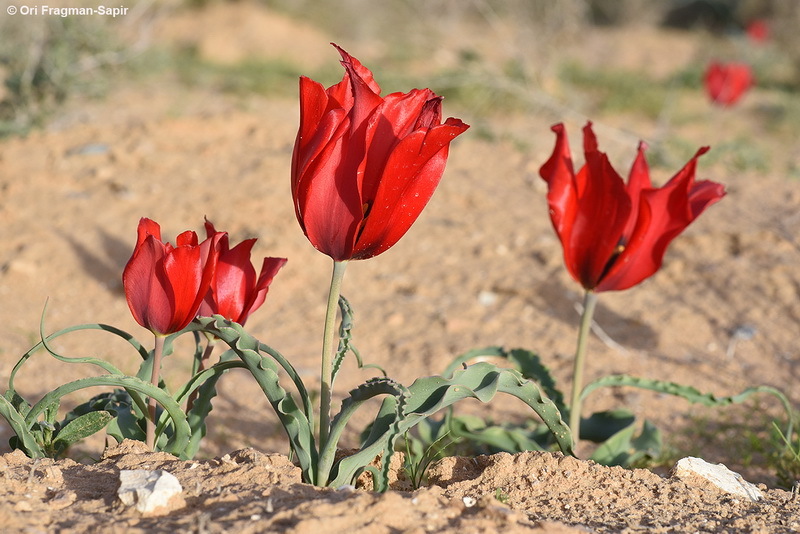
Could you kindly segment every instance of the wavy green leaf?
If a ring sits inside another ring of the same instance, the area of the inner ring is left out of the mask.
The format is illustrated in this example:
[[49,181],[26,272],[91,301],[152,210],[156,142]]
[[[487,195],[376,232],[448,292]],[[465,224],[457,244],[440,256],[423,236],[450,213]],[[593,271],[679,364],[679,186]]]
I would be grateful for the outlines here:
[[[93,408],[102,409],[114,414],[114,418],[106,427],[106,434],[120,443],[125,439],[130,439],[140,441],[145,441],[146,435],[144,427],[146,423],[144,416],[136,411],[136,407],[127,391],[123,389],[116,389],[109,393],[104,393],[93,398]],[[72,411],[77,411],[79,407]]]
[[618,432],[634,424],[636,418],[634,414],[628,410],[622,408],[592,413],[588,418],[582,418],[580,424],[580,433],[581,439],[598,443],[602,443]]
[[791,435],[793,422],[793,411],[787,397],[778,389],[768,386],[751,387],[734,396],[724,396],[720,397],[710,393],[702,393],[693,387],[666,381],[634,377],[627,375],[610,375],[594,381],[586,385],[581,394],[582,401],[591,393],[597,389],[604,387],[626,386],[653,391],[680,397],[692,403],[699,404],[710,407],[723,406],[741,403],[754,394],[763,393],[776,397],[781,403],[787,415],[787,435]]
[[344,296],[340,295],[338,303],[341,316],[341,320],[339,330],[339,342],[337,350],[332,362],[331,384],[331,388],[348,352],[352,352],[356,360],[359,369],[376,369],[386,378],[387,374],[383,368],[375,364],[364,364],[359,352],[352,344],[353,312],[351,306]]
[[351,346],[353,322],[353,314],[352,309],[345,297],[340,294],[338,302],[341,317],[339,329],[339,342],[336,353],[332,359],[331,384],[332,389],[336,377],[340,369],[346,355],[349,350],[353,351],[360,364],[360,357],[355,347]]
[[[188,332],[201,332],[222,339],[218,336],[219,328],[215,320],[220,319],[222,322],[248,338],[252,344],[257,344],[256,352],[268,354],[287,374],[294,384],[302,401],[305,418],[309,421],[309,425],[313,428],[314,414],[310,398],[302,380],[292,365],[280,352],[250,336],[239,324],[228,320],[221,316],[213,317],[198,317],[177,335]],[[222,340],[230,347],[235,341],[235,333],[228,341]],[[240,355],[234,349],[238,358]],[[277,368],[273,369],[277,372]]]
[[631,444],[635,430],[635,425],[631,424],[615,433],[605,441],[599,445],[590,458],[592,460],[602,465],[611,466],[625,465],[630,455]]
[[39,458],[47,456],[40,446],[26,421],[24,416],[17,411],[10,401],[3,396],[0,396],[0,414],[8,423],[17,438],[17,447],[22,449],[27,455],[33,458]]
[[[371,379],[350,392],[348,397],[343,400],[341,410],[332,421],[331,430],[327,443],[322,446],[321,450],[317,484],[323,486],[328,485],[337,445],[342,433],[351,417],[364,402],[379,395],[390,395],[396,399],[393,421],[385,435],[385,446],[382,452],[382,468],[380,472],[373,473],[374,486],[377,491],[385,491],[388,487],[388,471],[394,444],[400,433],[399,426],[401,422],[405,417],[405,407],[409,394],[407,389],[400,383],[386,377]],[[373,460],[357,453],[340,461],[337,467],[337,479],[349,476],[351,480],[358,476],[358,472]]]
[[[113,418],[106,427],[106,433],[120,442],[124,439],[145,440],[145,435],[138,423],[137,417],[142,418],[141,414],[137,416],[133,401],[128,391],[121,389],[114,389],[113,391],[101,393],[74,408],[66,414],[64,420],[59,423],[62,427],[69,424],[78,417],[89,413],[103,411],[112,414]],[[129,431],[124,434],[120,432],[123,427]]]
[[[217,394],[216,386],[218,381],[227,370],[234,368],[247,368],[242,361],[227,361],[224,353],[220,362],[193,376],[183,389],[176,394],[176,400],[180,405],[193,391],[198,390],[198,394],[193,403],[191,409],[186,415],[191,429],[191,437],[185,451],[186,457],[193,458],[199,449],[201,440],[206,436],[206,427],[205,420],[212,410],[212,400]],[[225,352],[233,357],[233,350]]]
[[[304,481],[311,483],[315,482],[318,457],[311,424],[303,409],[299,408],[294,399],[280,384],[277,365],[260,352],[263,345],[257,340],[245,332],[241,326],[218,315],[195,319],[198,327],[214,335],[227,344],[245,364],[259,385],[278,416],[288,436],[291,448],[300,465]],[[281,357],[286,366],[290,364]],[[294,376],[299,379],[293,369]]]
[[[125,374],[110,363],[98,358],[88,357],[68,357],[60,355],[51,347],[50,342],[58,337],[72,332],[84,330],[101,330],[114,334],[127,342],[145,359],[149,352],[129,333],[113,326],[100,323],[92,323],[73,326],[58,331],[48,336],[44,335],[45,328],[44,323],[47,307],[47,302],[40,318],[40,341],[25,353],[18,361],[10,373],[8,391],[14,391],[14,381],[20,369],[34,353],[43,348],[53,357],[66,363],[80,363],[94,365],[113,375],[123,375]],[[129,392],[139,408],[144,414],[145,406],[144,401],[134,392]]]
[[[143,358],[147,357],[148,352],[133,336],[122,330],[112,326],[99,323],[72,326],[58,331],[45,337],[44,335],[41,341],[28,350],[17,362],[11,372],[9,378],[9,390],[14,390],[14,381],[17,373],[24,363],[36,352],[44,348],[52,341],[61,336],[72,332],[84,330],[100,330],[109,332],[121,338],[130,344]],[[124,374],[111,364],[100,359],[96,358],[70,358],[58,355],[53,350],[51,354],[58,359],[70,363],[85,363],[95,365],[101,368],[111,374]],[[43,330],[43,326],[41,323],[39,328]]]
[[24,418],[27,414],[32,406],[16,392],[12,390],[7,390],[3,396],[13,407],[16,411],[20,413]]
[[34,425],[38,416],[58,403],[61,398],[68,394],[85,388],[101,386],[121,387],[127,391],[131,390],[136,391],[156,400],[166,411],[172,420],[174,433],[162,450],[180,457],[190,437],[190,429],[184,413],[181,408],[171,396],[162,390],[135,377],[110,375],[101,376],[79,379],[65,384],[53,390],[40,399],[31,409],[24,420],[28,428]]
[[448,429],[453,438],[460,440],[465,439],[476,444],[483,444],[493,451],[518,452],[534,450],[544,450],[544,446],[537,438],[542,439],[539,435],[540,423],[526,426],[489,424],[481,418],[467,415],[452,416],[448,422]]
[[[397,420],[397,397],[391,396],[384,400],[368,437],[359,452],[350,458],[359,458],[350,462],[366,465],[385,448],[388,440],[409,430],[422,420],[462,399],[475,398],[485,403],[490,402],[497,393],[505,393],[517,398],[529,406],[545,423],[563,452],[572,454],[572,436],[556,405],[542,394],[541,390],[534,382],[527,380],[516,370],[499,368],[484,361],[454,372],[451,378],[436,376],[417,379],[408,389],[410,395],[402,411],[407,415],[401,420]],[[331,485],[336,486],[351,483],[352,472],[340,469],[335,474]]]
[[107,411],[94,411],[79,416],[73,419],[62,428],[60,429],[52,443],[52,450],[55,456],[59,455],[71,445],[104,429],[110,421],[114,419],[114,415]]
[[310,428],[314,428],[314,408],[311,401],[311,397],[307,391],[305,385],[296,370],[284,356],[276,350],[269,346],[263,343],[259,343],[258,350],[269,355],[282,367],[294,384],[296,388],[301,401],[303,405],[304,414],[309,423]]
[[452,361],[444,371],[443,376],[451,376],[454,371],[468,364],[483,361],[491,363],[491,359],[501,359],[506,360],[513,365],[515,369],[521,373],[523,377],[535,381],[541,389],[556,405],[561,413],[566,413],[567,411],[562,392],[556,387],[556,383],[548,367],[543,364],[541,358],[535,353],[527,349],[517,348],[508,350],[498,346],[490,346],[469,351],[461,355]]
[[612,435],[595,450],[590,459],[602,465],[630,467],[630,466],[646,457],[654,458],[658,456],[662,449],[662,441],[660,431],[650,422],[645,420],[640,435],[634,439],[636,424],[631,424]]

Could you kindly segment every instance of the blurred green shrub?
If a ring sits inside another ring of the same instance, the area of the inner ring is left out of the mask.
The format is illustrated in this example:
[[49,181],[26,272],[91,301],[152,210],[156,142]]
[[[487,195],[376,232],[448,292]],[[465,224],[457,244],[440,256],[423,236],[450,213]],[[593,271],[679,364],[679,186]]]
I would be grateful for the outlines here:
[[669,91],[675,89],[675,84],[656,81],[641,72],[602,68],[591,68],[576,62],[565,62],[560,71],[560,78],[567,86],[578,89],[592,99],[595,107],[601,112],[636,112],[652,119],[657,119],[664,107]]
[[110,25],[101,17],[54,17],[0,17],[0,115],[0,136],[17,133],[23,133],[33,126],[40,124],[46,115],[71,95],[79,92],[91,94],[101,93],[106,86],[105,70],[116,62],[122,48],[110,30]]

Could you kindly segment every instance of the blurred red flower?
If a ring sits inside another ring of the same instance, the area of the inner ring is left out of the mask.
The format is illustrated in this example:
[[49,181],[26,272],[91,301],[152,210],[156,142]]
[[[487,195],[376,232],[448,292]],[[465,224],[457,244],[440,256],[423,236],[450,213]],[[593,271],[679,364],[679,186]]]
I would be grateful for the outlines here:
[[590,122],[583,128],[584,138],[585,165],[575,174],[564,125],[559,123],[551,128],[556,134],[556,145],[552,155],[539,172],[548,184],[548,201],[551,220],[563,247],[565,264],[572,277],[586,289],[596,292],[627,289],[650,277],[660,268],[667,245],[707,208],[725,195],[724,186],[710,181],[695,181],[697,158],[709,149],[704,147],[664,186],[657,188],[651,185],[648,166],[644,155],[645,145],[641,142],[626,185],[612,167],[605,153],[599,152],[596,139]]
[[162,242],[160,226],[150,219],[142,218],[139,223],[137,241],[134,251],[123,272],[123,284],[128,304],[134,318],[138,323],[158,336],[164,336],[179,331],[188,325],[196,315],[201,302],[209,290],[214,274],[219,253],[219,242],[224,234],[218,232],[199,244],[196,232],[186,231],[177,236],[176,246]]
[[[198,316],[209,316],[218,314],[243,326],[249,316],[264,303],[272,280],[283,265],[288,261],[284,258],[264,257],[260,274],[256,278],[256,272],[250,258],[252,248],[257,239],[248,239],[230,249],[227,234],[223,233],[220,242],[220,252],[214,276],[209,290],[200,306]],[[206,221],[205,226],[209,239],[218,234],[211,222]]]
[[730,106],[736,103],[753,84],[754,80],[750,66],[744,63],[727,63],[711,62],[705,72],[704,81],[706,90],[712,101],[724,106]]
[[766,43],[770,37],[770,30],[768,22],[763,19],[756,19],[747,24],[745,30],[746,34],[750,40],[758,44]]
[[306,236],[315,247],[335,260],[365,259],[380,254],[395,244],[406,232],[417,218],[437,187],[445,167],[450,142],[469,127],[454,117],[441,122],[441,98],[428,89],[414,89],[407,93],[393,93],[383,97],[371,71],[337,45],[346,72],[341,82],[328,88],[306,77],[300,78],[300,125],[293,153],[291,186],[297,218]]

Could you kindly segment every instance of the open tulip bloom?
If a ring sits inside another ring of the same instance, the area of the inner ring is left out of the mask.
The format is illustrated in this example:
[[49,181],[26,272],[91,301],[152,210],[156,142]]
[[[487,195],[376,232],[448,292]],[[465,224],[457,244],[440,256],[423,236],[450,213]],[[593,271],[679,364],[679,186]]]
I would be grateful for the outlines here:
[[407,93],[393,93],[383,97],[371,71],[335,44],[346,72],[340,82],[328,88],[306,77],[300,78],[300,125],[292,155],[291,187],[296,215],[302,229],[312,245],[335,261],[323,340],[320,435],[323,442],[328,432],[330,405],[330,361],[333,348],[333,330],[337,303],[346,261],[373,257],[389,249],[405,234],[432,196],[443,174],[451,141],[469,127],[458,119],[449,118],[442,123],[441,98],[428,89],[414,89]]
[[646,146],[641,142],[626,184],[611,165],[606,155],[599,150],[592,126],[590,122],[583,128],[585,161],[582,168],[575,172],[564,126],[560,123],[552,128],[558,138],[551,158],[542,166],[540,173],[548,185],[547,199],[552,222],[563,248],[565,264],[572,277],[586,289],[596,292],[627,289],[650,277],[660,268],[667,245],[709,206],[724,197],[724,187],[718,183],[695,180],[697,159],[709,149],[704,146],[664,187],[653,187],[644,153]]
[[709,64],[704,75],[704,85],[709,98],[716,104],[727,107],[736,104],[753,84],[754,80],[751,67],[747,64],[734,62],[722,63],[714,61]]
[[[134,318],[139,324],[154,333],[156,342],[153,354],[151,383],[155,386],[159,384],[160,368],[165,336],[182,330],[196,317],[201,303],[210,289],[217,264],[222,233],[212,232],[201,245],[195,232],[187,231],[177,236],[176,245],[162,242],[160,226],[150,219],[142,218],[138,224],[137,239],[133,254],[123,272],[123,284],[128,304]],[[148,419],[146,443],[150,448],[154,447],[155,433],[156,401],[151,397],[149,405],[150,418]]]
[[441,99],[429,89],[415,89],[407,93],[393,93],[383,97],[371,71],[338,46],[346,73],[340,82],[326,89],[321,84],[305,77],[300,78],[300,125],[293,153],[291,187],[297,218],[306,236],[316,248],[336,261],[370,258],[387,250],[403,236],[417,218],[433,194],[444,171],[450,142],[469,127],[461,121],[450,117],[442,124]]
[[223,233],[213,233],[200,245],[195,231],[186,231],[177,236],[176,245],[162,242],[160,226],[150,219],[142,218],[138,224],[137,240],[133,254],[123,271],[123,284],[128,304],[135,320],[157,336],[163,336],[180,331],[196,316],[201,303],[211,287],[219,253],[218,249]]
[[[248,317],[264,303],[271,283],[278,272],[287,262],[286,258],[265,257],[258,277],[250,258],[256,239],[247,239],[230,249],[227,234],[222,234],[217,265],[209,290],[200,305],[198,315],[207,316],[218,314],[243,326]],[[209,238],[219,234],[211,222],[206,221],[206,230]]]
[[641,142],[626,183],[611,165],[605,153],[599,151],[592,125],[588,123],[583,129],[585,164],[575,172],[564,124],[555,125],[556,142],[553,154],[539,172],[548,185],[547,201],[552,224],[562,244],[565,264],[572,277],[586,289],[586,297],[578,349],[576,354],[570,426],[577,440],[580,413],[579,394],[585,346],[597,292],[630,288],[656,273],[662,263],[667,245],[707,208],[725,195],[724,187],[716,182],[695,180],[697,159],[709,149],[702,147],[689,162],[661,188],[652,186],[644,153],[646,146]]

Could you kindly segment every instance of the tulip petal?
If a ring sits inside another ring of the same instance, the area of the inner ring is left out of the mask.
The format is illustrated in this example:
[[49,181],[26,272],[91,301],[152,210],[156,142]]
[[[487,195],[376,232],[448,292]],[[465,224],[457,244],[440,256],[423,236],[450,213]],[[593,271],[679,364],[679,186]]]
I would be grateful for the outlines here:
[[196,314],[199,302],[195,305],[200,288],[203,275],[201,252],[198,247],[181,246],[175,248],[172,252],[165,255],[163,263],[163,272],[167,282],[166,286],[172,290],[172,320],[165,332],[175,332],[186,326]]
[[370,91],[376,94],[380,94],[381,89],[374,77],[373,73],[357,59],[349,54],[342,48],[334,43],[331,43],[339,52],[343,59],[342,63],[346,68],[348,73],[357,75],[363,82]]
[[[256,239],[248,239],[240,243],[232,249],[222,252],[219,257],[213,282],[209,292],[212,296],[216,308],[215,312],[236,322],[240,322],[240,318],[248,300],[249,293],[256,283],[256,272],[250,260],[251,251]],[[201,315],[204,310],[204,305],[201,305]]]
[[583,192],[578,199],[572,231],[567,246],[571,263],[567,267],[573,275],[586,289],[593,289],[603,277],[611,261],[618,252],[624,229],[631,214],[631,205],[622,179],[613,168],[604,153],[594,151],[586,152],[586,163],[576,177],[577,189]]
[[459,120],[450,118],[444,123],[427,131],[419,130],[408,136],[399,143],[388,159],[376,193],[375,200],[369,211],[353,252],[353,259],[365,259],[381,253],[393,246],[410,228],[432,196],[443,174],[451,141],[469,127]]
[[347,168],[342,162],[345,140],[340,137],[326,147],[318,159],[318,165],[307,171],[308,175],[300,182],[295,198],[298,219],[309,241],[319,250],[338,261],[347,259],[352,252],[358,228],[363,216],[360,194],[356,186],[356,172],[346,172]]
[[[354,185],[356,170],[346,168],[344,162],[347,155],[345,151],[350,123],[346,109],[331,109],[320,117],[316,110],[328,106],[328,97],[322,94],[320,85],[309,80],[305,85],[301,82],[301,124],[294,150],[292,164],[292,191],[297,219],[306,235],[315,247],[327,254],[342,258],[351,251],[357,228],[362,215],[360,195]],[[307,107],[311,112],[303,117],[303,111]],[[326,179],[313,179],[319,175]],[[349,81],[347,73],[343,81]]]
[[[637,151],[636,157],[632,165],[627,184],[627,191],[631,202],[631,206],[635,209],[639,206],[639,200],[642,191],[652,187],[651,181],[649,175],[649,168],[644,153],[647,147],[645,143],[640,142]],[[623,239],[627,244],[633,232],[636,222],[636,216],[631,216],[623,232]]]
[[[386,164],[392,151],[401,140],[417,129],[417,124],[429,100],[435,96],[431,91],[427,90],[414,90],[406,94],[398,93],[388,94],[384,101],[375,111],[367,127],[366,136],[366,145],[368,149],[365,160],[364,172],[359,175],[363,181],[359,185],[362,204],[366,203],[371,205],[374,201],[377,190]],[[433,98],[434,102],[440,103],[440,98]]]
[[709,149],[704,146],[664,187],[642,191],[639,204],[638,215],[633,233],[627,246],[597,289],[601,290],[623,290],[638,284],[655,273],[661,267],[666,250],[671,241],[687,228],[705,208],[721,199],[725,193],[722,185],[706,181],[695,184],[694,180],[698,158]]
[[160,333],[165,331],[172,313],[169,297],[165,293],[162,281],[153,266],[162,264],[164,253],[163,244],[152,235],[147,235],[142,243],[137,244],[133,255],[127,264],[123,272],[123,285],[129,307],[134,318],[141,326]]
[[286,258],[265,257],[263,261],[260,274],[254,288],[251,292],[248,300],[238,322],[243,325],[248,317],[263,304],[269,291],[269,287],[280,269],[288,262]]
[[712,62],[707,69],[704,78],[704,84],[707,92],[712,101],[723,106],[730,106],[736,103],[753,84],[753,77],[750,65],[743,63],[725,63]]
[[565,129],[563,124],[556,124],[551,128],[556,134],[556,142],[553,153],[546,163],[540,168],[540,175],[548,183],[548,192],[547,197],[551,221],[566,253],[574,221],[577,203],[577,191],[575,185],[575,176],[571,153]]
[[695,183],[689,193],[689,198],[690,210],[692,214],[692,220],[698,217],[706,208],[720,200],[726,193],[723,185],[712,181],[704,180]]
[[[365,127],[364,123],[383,100],[380,96],[380,88],[375,81],[372,73],[357,60],[337,46],[342,58],[341,62],[349,75],[353,98],[353,103],[349,113],[351,133],[355,135],[361,128]],[[360,139],[365,138],[359,134]]]
[[328,99],[322,86],[311,80],[301,78],[300,128],[296,140],[292,158],[292,192],[297,193],[300,179],[310,172],[309,167],[317,161],[320,155],[330,144],[334,137],[344,135],[340,128],[345,127],[347,111],[341,108],[327,109]]
[[186,231],[176,236],[176,246],[181,247],[193,247],[198,245],[198,239],[197,234],[193,231]]
[[[326,113],[326,109],[328,105],[328,96],[323,86],[317,82],[305,77],[301,77],[299,84],[300,116],[300,122],[293,155],[293,167],[298,171],[306,166],[308,161],[313,159],[314,154],[319,150],[308,149],[312,144],[319,147],[324,146],[324,142],[314,138],[319,137],[318,127]],[[332,132],[336,127],[327,126],[326,131]],[[297,157],[302,154],[306,161],[300,162]],[[326,134],[322,134],[323,139]]]
[[552,222],[563,248],[565,264],[572,277],[588,289],[593,289],[602,278],[616,252],[631,211],[631,206],[622,179],[611,166],[606,155],[598,151],[596,138],[589,121],[584,129],[583,143],[586,162],[579,172],[575,174],[565,129],[562,123],[551,127],[556,134],[556,144],[552,155],[540,170],[540,174],[548,184],[548,203]]
[[140,246],[149,235],[153,236],[157,241],[161,242],[161,230],[159,224],[147,218],[141,218],[137,228],[137,242],[136,247]]

